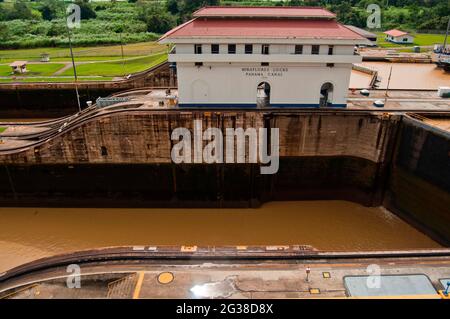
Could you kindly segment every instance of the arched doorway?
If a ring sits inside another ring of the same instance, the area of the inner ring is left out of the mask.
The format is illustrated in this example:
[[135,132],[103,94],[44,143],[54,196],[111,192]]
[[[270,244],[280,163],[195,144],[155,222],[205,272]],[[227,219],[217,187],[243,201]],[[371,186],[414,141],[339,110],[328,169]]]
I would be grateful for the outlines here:
[[269,83],[265,82],[262,82],[258,84],[257,89],[257,106],[261,108],[262,107],[266,107],[270,106],[270,101],[271,87]]
[[326,107],[331,105],[332,104],[333,94],[333,84],[329,82],[327,82],[323,84],[320,91],[320,101],[319,103],[320,107]]

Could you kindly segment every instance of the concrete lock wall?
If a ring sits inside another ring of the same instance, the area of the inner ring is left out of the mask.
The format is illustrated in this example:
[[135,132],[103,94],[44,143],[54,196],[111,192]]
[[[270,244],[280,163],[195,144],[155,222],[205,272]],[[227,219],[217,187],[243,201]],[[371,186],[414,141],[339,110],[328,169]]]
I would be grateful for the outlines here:
[[178,80],[185,85],[179,87],[179,100],[180,106],[225,105],[237,105],[251,107],[256,107],[257,99],[257,89],[259,84],[266,81],[270,86],[270,105],[275,106],[288,106],[319,107],[320,95],[322,85],[328,82],[333,85],[333,91],[329,96],[329,102],[334,106],[345,106],[352,65],[348,64],[336,64],[332,67],[328,67],[324,64],[300,64],[270,63],[270,66],[261,66],[261,63],[212,63],[204,62],[202,66],[197,66],[193,63],[187,62],[177,62]]
[[[209,127],[220,128],[225,133],[225,128],[278,128],[280,132],[280,157],[326,156],[347,156],[365,159],[377,163],[383,162],[386,145],[393,123],[397,117],[368,114],[344,113],[289,114],[272,112],[268,115],[261,112],[237,112],[225,111],[204,113],[199,111],[185,112],[171,111],[162,113],[157,111],[120,111],[105,116],[99,115],[87,121],[65,130],[57,136],[32,148],[17,153],[0,155],[0,163],[9,164],[80,164],[84,163],[127,164],[137,163],[150,164],[171,163],[171,149],[174,143],[170,140],[171,132],[176,128],[187,128],[192,131],[194,120],[202,120],[203,131]],[[203,141],[205,147],[208,141]]]
[[[367,113],[319,113],[235,112],[222,110],[217,112],[186,111],[182,112],[126,111],[100,116],[68,129],[49,141],[22,152],[0,155],[0,204],[4,206],[41,206],[207,207],[256,207],[265,202],[275,200],[338,199],[354,201],[367,206],[383,205],[433,235],[443,243],[450,243],[450,179],[448,166],[450,145],[448,133],[434,129],[423,123],[400,115],[378,115]],[[260,175],[260,164],[173,164],[169,153],[174,143],[170,141],[171,132],[178,127],[193,128],[193,119],[202,119],[203,131],[212,126],[223,130],[228,127],[279,128],[280,161],[278,173],[271,175]]]
[[[73,114],[78,111],[78,106],[74,83],[5,83],[0,85],[0,118],[43,118],[60,117]],[[86,101],[94,101],[99,97],[105,97],[115,93],[130,89],[148,87],[175,87],[177,82],[176,72],[169,69],[169,63],[163,63],[153,68],[136,74],[127,80],[105,82],[95,81],[84,83],[81,82],[77,85],[82,108],[86,108]]]
[[[128,111],[95,118],[67,130],[49,141],[22,152],[0,156],[0,201],[1,205],[110,206],[133,206],[254,207],[271,200],[326,199],[344,199],[371,206],[380,204],[388,145],[395,128],[396,118],[364,114],[264,114],[260,112],[186,112]],[[280,170],[274,175],[260,175],[260,164],[173,164],[169,153],[174,143],[170,141],[171,132],[179,127],[193,128],[193,119],[201,119],[205,131],[209,126],[224,129],[228,127],[280,128]]]
[[385,206],[416,225],[425,226],[427,231],[442,242],[450,243],[450,133],[427,125],[421,121],[405,116],[400,124],[400,131],[387,193],[385,200]]

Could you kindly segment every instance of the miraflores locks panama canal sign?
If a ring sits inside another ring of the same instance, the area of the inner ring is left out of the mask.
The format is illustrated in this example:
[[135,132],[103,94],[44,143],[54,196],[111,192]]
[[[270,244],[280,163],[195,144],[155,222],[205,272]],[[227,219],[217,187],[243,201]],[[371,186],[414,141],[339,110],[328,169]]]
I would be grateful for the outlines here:
[[245,76],[263,77],[281,77],[283,76],[285,72],[289,72],[287,67],[243,67],[242,70]]

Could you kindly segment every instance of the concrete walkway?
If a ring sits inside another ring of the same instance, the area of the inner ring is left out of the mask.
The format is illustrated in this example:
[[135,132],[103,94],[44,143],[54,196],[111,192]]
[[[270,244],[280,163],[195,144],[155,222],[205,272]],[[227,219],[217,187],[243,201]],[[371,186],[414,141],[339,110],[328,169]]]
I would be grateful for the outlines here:
[[[343,280],[347,276],[367,276],[371,274],[368,267],[375,265],[382,275],[394,275],[425,274],[436,292],[424,295],[419,292],[406,295],[393,294],[382,298],[401,298],[442,299],[438,291],[443,289],[441,281],[446,278],[450,278],[450,257],[426,257],[421,259],[413,258],[345,259],[329,260],[287,260],[281,261],[269,260],[238,262],[230,261],[226,263],[212,260],[207,262],[195,261],[168,262],[163,260],[133,262],[95,263],[82,265],[81,289],[70,289],[65,285],[67,274],[65,267],[58,267],[41,272],[32,273],[0,285],[0,298],[28,299],[69,298],[117,298],[128,299],[149,298],[153,299],[162,298],[231,298],[254,299],[293,298],[351,298]],[[23,287],[14,292],[8,291],[8,287]],[[310,273],[307,279],[306,270],[309,266]]]

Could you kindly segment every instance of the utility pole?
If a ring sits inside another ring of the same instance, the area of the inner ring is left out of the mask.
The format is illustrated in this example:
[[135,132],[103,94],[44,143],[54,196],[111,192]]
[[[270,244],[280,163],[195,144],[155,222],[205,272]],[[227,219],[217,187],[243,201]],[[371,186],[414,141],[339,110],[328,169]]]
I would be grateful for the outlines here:
[[121,52],[122,68],[122,72],[123,78],[125,75],[125,63],[124,54],[123,41],[123,37],[122,32],[123,34],[123,28],[122,26],[118,26],[114,31],[119,34],[120,44],[121,48]]
[[125,66],[124,53],[123,44],[122,35],[122,31],[120,31],[120,36],[121,50],[122,62],[123,76],[125,76]]
[[385,97],[385,104],[386,106],[388,96],[388,92],[391,78],[392,72],[392,65],[390,68],[390,71],[387,84],[386,88]]
[[448,36],[450,28],[450,16],[449,19],[447,27],[446,34],[444,41],[443,49],[445,50],[446,48]]
[[79,94],[78,89],[78,80],[76,70],[76,66],[75,64],[73,52],[71,40],[71,35],[70,28],[67,26],[68,33],[69,45],[72,63],[73,68],[74,72],[75,85],[75,89],[76,93],[77,101],[79,112],[81,112],[81,106]]
[[77,100],[77,101],[79,112],[81,112],[81,106],[79,94],[78,89],[78,80],[74,58],[72,45],[71,38],[71,31],[69,25],[67,13],[67,9],[65,15],[66,19],[65,24],[66,22],[66,27],[68,34],[69,45],[71,57],[72,64],[74,72],[75,85],[75,89]]

